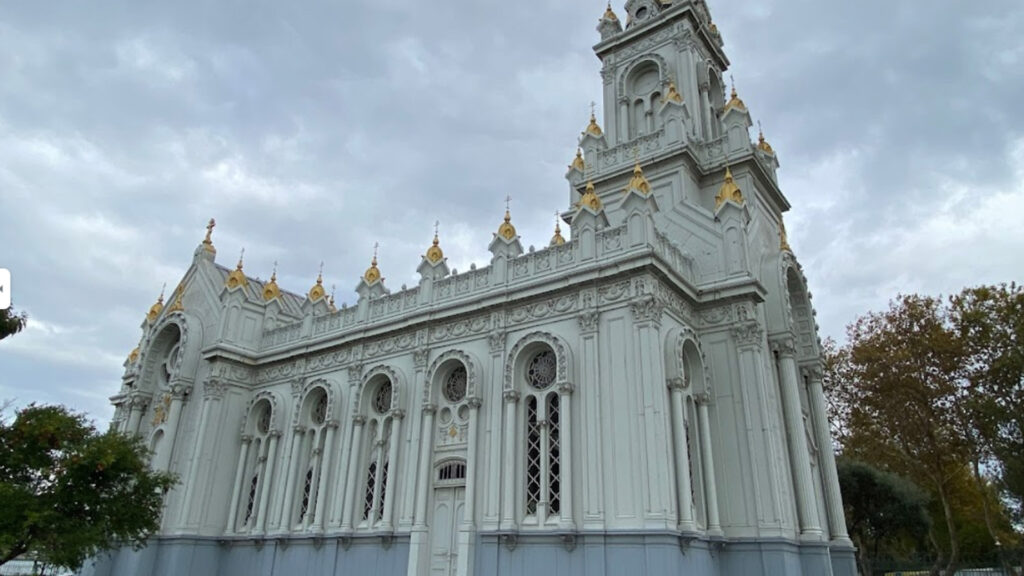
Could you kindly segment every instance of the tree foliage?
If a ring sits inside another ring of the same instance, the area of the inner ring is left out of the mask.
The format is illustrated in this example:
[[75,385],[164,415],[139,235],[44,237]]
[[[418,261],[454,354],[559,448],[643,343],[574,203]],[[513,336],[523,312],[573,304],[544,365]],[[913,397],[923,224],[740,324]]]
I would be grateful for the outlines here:
[[13,308],[9,308],[4,310],[0,310],[0,340],[17,333],[24,329],[27,324],[28,318],[27,314],[23,312],[20,315],[15,312]]
[[988,471],[998,470],[1003,495],[1019,495],[1016,472],[1022,463],[1021,420],[1024,416],[1022,381],[1024,370],[1024,297],[1014,285],[968,289],[948,300],[918,295],[898,296],[884,312],[867,314],[848,327],[848,344],[841,347],[826,341],[825,385],[837,443],[844,455],[914,480],[932,496],[931,515],[940,520],[931,526],[930,536],[937,559],[936,569],[952,574],[962,556],[963,530],[980,526],[989,534],[989,546],[995,546],[1002,527],[1008,526],[1003,501],[993,497]]
[[63,407],[31,405],[17,412],[13,422],[0,422],[0,565],[30,551],[52,564],[77,569],[89,557],[100,551],[123,544],[142,545],[148,535],[158,529],[164,493],[177,481],[172,475],[149,469],[147,451],[140,439],[111,431],[101,434],[81,416]]
[[875,561],[882,556],[889,558],[911,556],[924,540],[929,530],[930,520],[927,509],[929,498],[915,485],[904,479],[861,462],[840,458],[837,462],[838,477],[844,500],[844,508],[849,534],[858,548],[858,561],[862,575],[870,576]]

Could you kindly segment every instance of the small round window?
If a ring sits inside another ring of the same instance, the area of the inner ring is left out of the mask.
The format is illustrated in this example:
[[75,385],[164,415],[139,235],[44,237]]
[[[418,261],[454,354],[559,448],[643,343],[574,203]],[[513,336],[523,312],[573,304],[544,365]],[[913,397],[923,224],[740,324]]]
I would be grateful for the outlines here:
[[556,379],[556,359],[553,352],[549,349],[540,352],[536,354],[529,360],[526,371],[527,382],[533,387],[540,390],[548,388]]
[[320,393],[313,407],[312,414],[312,420],[314,424],[321,424],[326,420],[327,406],[327,399],[326,394]]
[[390,381],[386,381],[378,387],[376,394],[373,400],[373,404],[374,408],[378,413],[382,414],[386,412],[391,408],[392,394],[392,385]]
[[450,372],[444,384],[443,393],[446,399],[450,402],[454,403],[459,402],[465,398],[467,387],[467,372],[465,366],[459,366]]
[[645,6],[641,6],[636,12],[636,17],[639,21],[639,19],[643,19],[647,16],[648,12],[648,8]]

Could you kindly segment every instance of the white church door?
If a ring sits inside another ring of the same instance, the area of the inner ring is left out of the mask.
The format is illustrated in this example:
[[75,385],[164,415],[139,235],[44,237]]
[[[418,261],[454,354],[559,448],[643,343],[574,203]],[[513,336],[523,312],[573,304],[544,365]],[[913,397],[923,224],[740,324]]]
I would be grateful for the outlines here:
[[437,487],[434,492],[434,506],[432,522],[430,526],[431,540],[431,576],[456,576],[458,549],[457,539],[459,527],[462,523],[465,500],[465,490],[464,486]]

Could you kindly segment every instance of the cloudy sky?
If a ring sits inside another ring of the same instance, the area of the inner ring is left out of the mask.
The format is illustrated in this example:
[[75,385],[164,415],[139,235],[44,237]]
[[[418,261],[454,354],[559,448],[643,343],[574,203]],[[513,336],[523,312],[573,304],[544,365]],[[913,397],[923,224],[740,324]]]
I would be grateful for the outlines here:
[[[511,194],[514,221],[526,244],[543,245],[550,236],[554,210],[566,207],[565,167],[600,89],[599,62],[591,51],[604,0],[270,2],[181,0],[177,2],[0,0],[0,266],[12,269],[15,305],[32,316],[27,332],[0,342],[0,399],[68,403],[104,423],[113,414],[106,399],[118,390],[122,361],[140,337],[139,324],[165,282],[173,287],[185,270],[211,216],[219,221],[214,236],[219,262],[231,266],[244,246],[247,273],[267,278],[276,260],[280,284],[299,293],[308,290],[323,259],[326,284],[337,284],[338,301],[354,301],[353,287],[379,241],[381,266],[389,286],[415,285],[418,259],[428,245],[436,218],[450,264],[459,269],[488,262],[486,246]],[[842,339],[845,325],[864,312],[881,309],[897,292],[949,293],[970,284],[1021,280],[1024,261],[1024,90],[1024,5],[1019,0],[921,1],[707,0],[731,56],[737,88],[780,156],[780,185],[795,208],[786,216],[791,242],[809,278],[822,333]]]

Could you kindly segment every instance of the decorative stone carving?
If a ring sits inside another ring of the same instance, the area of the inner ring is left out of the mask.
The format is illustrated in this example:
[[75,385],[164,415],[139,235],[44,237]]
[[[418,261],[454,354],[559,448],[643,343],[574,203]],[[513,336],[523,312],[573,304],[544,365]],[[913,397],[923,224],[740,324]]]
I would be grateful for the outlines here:
[[663,311],[663,305],[652,295],[646,295],[635,298],[631,304],[631,310],[635,323],[660,323]]
[[762,342],[763,332],[760,323],[755,320],[751,320],[740,324],[734,325],[731,330],[734,339],[739,347],[743,347],[760,346]]
[[506,334],[504,331],[496,330],[492,330],[488,337],[489,348],[492,354],[498,354],[504,349],[506,338]]
[[426,366],[428,361],[429,355],[429,349],[425,348],[419,348],[413,352],[413,359],[414,365],[417,370],[423,370]]
[[597,331],[599,327],[600,313],[596,310],[586,310],[578,314],[577,318],[581,332],[585,334]]
[[203,396],[204,400],[219,400],[223,398],[228,389],[228,385],[225,383],[217,379],[209,379],[204,383],[203,392]]
[[513,365],[522,349],[531,343],[540,342],[548,345],[554,352],[557,358],[556,382],[568,381],[568,348],[559,337],[547,332],[533,332],[522,337],[513,347],[508,356],[505,366],[505,390],[514,390],[513,375],[514,369]]

